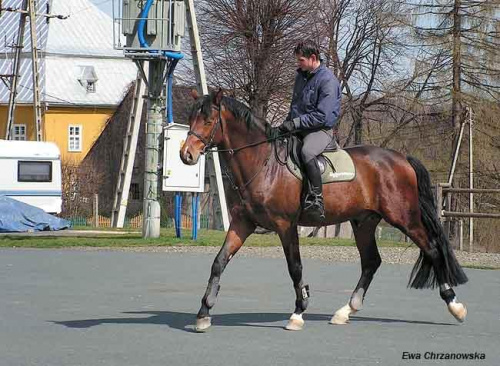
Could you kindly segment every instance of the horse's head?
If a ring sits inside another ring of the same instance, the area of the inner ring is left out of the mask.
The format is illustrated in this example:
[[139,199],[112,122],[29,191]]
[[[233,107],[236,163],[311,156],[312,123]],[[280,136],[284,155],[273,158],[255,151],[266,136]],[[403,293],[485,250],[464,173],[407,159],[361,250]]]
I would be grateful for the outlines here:
[[189,121],[190,129],[186,140],[180,150],[180,157],[183,162],[188,165],[193,165],[197,163],[200,155],[211,147],[216,146],[222,141],[222,124],[221,103],[223,95],[222,89],[210,95],[199,97],[196,91],[191,92],[195,102]]

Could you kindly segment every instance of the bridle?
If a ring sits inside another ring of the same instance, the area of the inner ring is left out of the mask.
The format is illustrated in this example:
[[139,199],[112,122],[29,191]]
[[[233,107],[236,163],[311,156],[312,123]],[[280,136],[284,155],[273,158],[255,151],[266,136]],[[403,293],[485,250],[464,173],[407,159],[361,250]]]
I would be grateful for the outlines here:
[[187,136],[192,135],[199,139],[204,145],[203,150],[202,148],[201,154],[206,154],[207,150],[211,151],[210,149],[214,146],[213,141],[219,125],[221,125],[222,133],[224,133],[223,129],[221,111],[221,106],[219,105],[215,107],[218,111],[218,118],[210,134],[208,142],[203,136],[202,136],[196,132],[190,129],[187,134]]
[[218,119],[215,125],[210,134],[208,141],[202,136],[196,132],[190,129],[186,135],[192,135],[199,139],[204,145],[203,149],[201,150],[200,154],[203,154],[217,151],[219,153],[223,152],[227,152],[231,155],[239,151],[247,148],[257,146],[269,142],[273,142],[277,140],[287,136],[287,134],[283,135],[280,135],[263,140],[236,148],[226,149],[213,149],[215,146],[213,142],[219,124],[220,124],[222,133],[224,133],[224,127],[222,121],[222,114],[221,116],[222,109],[220,105],[218,106],[212,107],[218,109]]
[[[220,103],[218,106],[212,107],[218,109],[218,118],[211,132],[208,140],[196,132],[190,129],[186,135],[192,135],[199,139],[204,145],[203,149],[201,150],[200,154],[211,153],[216,151],[219,152],[227,152],[232,156],[237,152],[244,149],[260,145],[268,142],[272,142],[285,136],[277,136],[273,138],[268,138],[264,140],[239,147],[240,148],[228,149],[214,149],[215,145],[213,141],[219,125],[220,124],[222,133],[224,133],[224,129],[222,121],[221,108],[222,110]],[[245,202],[242,193],[247,187],[260,173],[269,162],[273,149],[271,149],[269,156],[264,161],[260,169],[241,187],[238,186],[234,180],[230,171],[226,169],[225,174],[230,181],[233,190],[237,191],[241,202]],[[274,146],[275,153],[277,154],[276,146]]]

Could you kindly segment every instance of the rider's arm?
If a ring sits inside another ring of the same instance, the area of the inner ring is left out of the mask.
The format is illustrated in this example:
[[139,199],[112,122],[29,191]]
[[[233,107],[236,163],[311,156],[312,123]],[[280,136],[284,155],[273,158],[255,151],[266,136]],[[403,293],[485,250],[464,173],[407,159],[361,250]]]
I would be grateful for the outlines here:
[[339,83],[333,78],[328,78],[323,80],[318,90],[318,96],[317,103],[313,111],[299,116],[293,119],[296,128],[303,130],[314,129],[322,127],[332,127],[336,124],[340,111],[341,95]]
[[304,86],[300,84],[300,79],[301,77],[299,73],[296,73],[291,102],[290,101],[290,106],[289,111],[285,120],[292,120],[292,107],[296,101],[295,100],[300,93],[300,89]]

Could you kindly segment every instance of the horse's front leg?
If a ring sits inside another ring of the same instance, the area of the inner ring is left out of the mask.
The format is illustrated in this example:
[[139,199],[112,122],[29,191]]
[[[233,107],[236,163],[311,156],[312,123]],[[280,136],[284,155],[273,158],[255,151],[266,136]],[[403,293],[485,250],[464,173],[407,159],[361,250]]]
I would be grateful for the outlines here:
[[242,217],[238,212],[232,212],[232,220],[223,245],[214,261],[211,269],[211,273],[207,288],[201,302],[201,307],[197,315],[196,332],[205,332],[211,325],[211,319],[209,314],[210,310],[214,305],[220,288],[219,282],[222,274],[226,266],[233,256],[239,249],[249,235],[253,233],[256,227],[255,224]]
[[296,224],[286,224],[278,232],[282,243],[288,266],[289,273],[292,280],[296,295],[295,309],[286,326],[285,329],[290,330],[301,330],[305,324],[302,315],[308,306],[309,290],[309,286],[303,284],[302,275],[302,266],[299,245],[298,233]]

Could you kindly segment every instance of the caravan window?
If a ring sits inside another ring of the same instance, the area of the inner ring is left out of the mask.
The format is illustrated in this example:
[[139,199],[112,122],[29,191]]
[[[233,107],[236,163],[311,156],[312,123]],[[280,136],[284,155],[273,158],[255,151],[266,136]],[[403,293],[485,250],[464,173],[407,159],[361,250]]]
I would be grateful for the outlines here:
[[18,182],[52,182],[52,162],[28,161],[18,161]]

